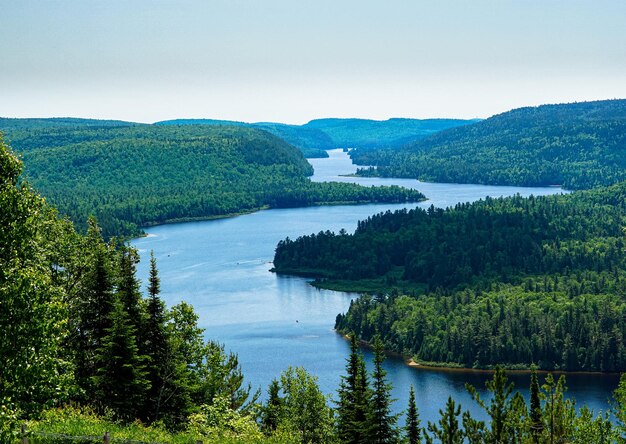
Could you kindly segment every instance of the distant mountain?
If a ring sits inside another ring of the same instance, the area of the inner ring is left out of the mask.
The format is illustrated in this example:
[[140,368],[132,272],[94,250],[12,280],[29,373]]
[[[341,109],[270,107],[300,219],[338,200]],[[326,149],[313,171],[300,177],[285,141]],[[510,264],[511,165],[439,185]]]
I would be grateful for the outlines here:
[[626,179],[626,100],[607,100],[601,101],[527,107],[506,112],[474,124],[446,130],[408,145],[397,151],[383,150],[358,153],[352,158],[359,164],[379,165],[377,169],[361,170],[359,174],[417,178],[426,181],[528,186],[562,185],[569,189],[580,189],[612,184]]
[[368,149],[369,148],[396,148],[446,129],[477,122],[479,120],[437,119],[427,119],[423,120],[403,118],[394,118],[383,121],[350,118],[348,119],[334,118],[312,120],[303,127],[321,130],[329,136],[336,147]]
[[330,137],[320,130],[302,127],[302,126],[268,122],[250,123],[235,121],[208,119],[177,119],[158,122],[154,125],[217,125],[238,126],[262,129],[282,139],[300,149],[306,157],[311,158],[328,157],[326,150],[332,149],[336,147]]

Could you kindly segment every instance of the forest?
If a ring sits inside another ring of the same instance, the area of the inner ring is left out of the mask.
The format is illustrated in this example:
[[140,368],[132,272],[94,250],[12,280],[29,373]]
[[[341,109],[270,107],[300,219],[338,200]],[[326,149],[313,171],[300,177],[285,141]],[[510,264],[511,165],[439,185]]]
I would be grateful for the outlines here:
[[564,396],[566,389],[564,376],[557,381],[549,374],[541,387],[533,369],[529,403],[508,383],[505,371],[498,367],[486,387],[491,396],[483,399],[474,387],[466,387],[475,402],[484,409],[489,421],[478,421],[450,397],[437,422],[420,423],[419,402],[411,388],[404,421],[391,412],[390,384],[384,369],[383,341],[378,335],[372,339],[375,355],[373,370],[366,370],[356,333],[350,332],[351,350],[335,397],[323,395],[314,376],[302,368],[288,368],[267,387],[267,401],[259,402],[259,391],[247,385],[236,356],[214,341],[206,341],[193,308],[184,302],[166,308],[160,296],[161,283],[156,260],[151,255],[147,294],[142,294],[135,270],[140,258],[137,251],[116,239],[105,240],[96,218],[89,218],[87,234],[79,234],[67,218],[60,218],[56,210],[21,178],[22,163],[0,139],[0,344],[0,441],[9,443],[29,439],[33,442],[91,441],[111,431],[117,441],[188,443],[192,442],[321,443],[488,443],[621,442],[626,436],[626,377],[622,378],[614,396],[613,409],[604,413],[581,409]]
[[584,189],[609,185],[626,180],[626,152],[622,148],[626,142],[626,100],[597,101],[521,108],[500,114],[476,123],[446,130],[396,149],[357,149],[350,152],[356,164],[376,166],[360,168],[358,174],[366,176],[405,177],[433,182],[489,184],[493,185],[544,186],[560,185],[568,189]]
[[142,125],[115,121],[86,121],[79,119],[0,119],[0,130],[4,130],[14,149],[21,153],[26,166],[25,175],[29,182],[64,215],[68,215],[82,231],[87,230],[87,220],[90,215],[96,216],[106,238],[115,235],[131,236],[141,234],[141,227],[168,222],[221,217],[261,209],[337,203],[400,202],[421,200],[425,197],[418,192],[394,187],[367,188],[351,184],[329,183],[313,183],[308,178],[314,171],[300,152],[284,141],[264,131],[253,128],[203,125],[173,126]]
[[[379,333],[387,348],[426,362],[444,362],[470,367],[484,368],[505,363],[511,367],[528,367],[534,363],[545,369],[624,371],[626,362],[622,341],[626,334],[622,297],[625,274],[624,223],[626,219],[626,182],[609,187],[545,197],[487,199],[446,209],[419,209],[382,213],[360,222],[354,234],[325,232],[281,241],[276,248],[274,263],[276,272],[356,281],[380,276],[387,285],[375,299],[364,297],[354,303],[347,314],[337,317],[337,330],[354,331],[367,341]],[[420,283],[424,291],[414,291],[404,297],[398,295],[401,282]]]

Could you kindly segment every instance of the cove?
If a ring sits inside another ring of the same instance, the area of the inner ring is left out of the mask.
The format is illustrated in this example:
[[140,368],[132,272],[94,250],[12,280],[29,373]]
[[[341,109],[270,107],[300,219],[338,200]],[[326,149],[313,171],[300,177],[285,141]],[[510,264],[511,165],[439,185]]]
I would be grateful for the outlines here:
[[[347,310],[351,299],[358,295],[313,288],[305,278],[282,276],[269,272],[276,244],[287,236],[292,238],[325,230],[337,231],[343,228],[352,233],[358,221],[381,211],[430,206],[444,207],[490,196],[495,197],[519,194],[524,196],[553,194],[564,191],[554,187],[541,188],[425,183],[407,179],[343,177],[339,175],[352,173],[357,169],[342,150],[331,150],[329,158],[309,160],[315,169],[314,181],[336,180],[369,185],[395,184],[420,190],[429,200],[416,204],[377,204],[353,206],[334,206],[267,210],[226,219],[155,226],[145,229],[149,236],[132,241],[143,257],[138,270],[142,282],[147,282],[150,249],[156,254],[162,284],[162,296],[168,307],[183,300],[194,306],[207,337],[224,343],[227,350],[237,353],[247,381],[265,391],[269,383],[289,366],[302,366],[318,377],[321,390],[334,395],[344,370],[349,349],[347,341],[333,331],[335,316]],[[406,408],[409,386],[414,385],[422,423],[437,420],[448,396],[452,396],[479,419],[486,417],[466,393],[465,382],[472,384],[484,395],[484,383],[491,375],[472,371],[456,372],[410,368],[401,359],[389,357],[385,366],[393,386],[394,410],[399,413]],[[618,375],[567,374],[568,395],[597,411],[607,409],[609,399],[618,382]],[[510,378],[524,395],[528,395],[529,375],[511,373]],[[365,349],[367,362],[371,365],[371,353]]]

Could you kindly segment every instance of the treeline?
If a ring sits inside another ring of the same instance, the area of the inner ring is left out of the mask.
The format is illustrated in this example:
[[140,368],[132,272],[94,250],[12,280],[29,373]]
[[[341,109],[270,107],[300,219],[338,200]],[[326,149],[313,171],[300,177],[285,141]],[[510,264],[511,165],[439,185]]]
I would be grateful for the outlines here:
[[495,285],[483,290],[441,291],[419,296],[400,295],[395,292],[385,296],[363,296],[352,302],[348,312],[337,316],[335,328],[342,332],[354,331],[367,341],[372,341],[375,335],[380,335],[386,348],[425,364],[471,368],[492,368],[498,364],[510,368],[529,368],[534,362],[540,369],[552,370],[617,372],[626,370],[626,327],[625,276],[623,271],[610,273],[585,272],[567,276],[544,276],[525,279],[521,285]]
[[[275,271],[344,280],[381,278],[386,284],[388,296],[364,297],[353,303],[347,314],[338,316],[336,328],[342,331],[355,331],[367,341],[379,333],[388,348],[426,362],[450,363],[481,368],[504,364],[510,367],[529,367],[533,362],[546,369],[622,371],[626,368],[626,354],[622,342],[626,334],[624,290],[626,252],[622,222],[626,216],[626,182],[610,187],[558,196],[490,199],[447,209],[405,210],[375,215],[360,223],[354,234],[324,232],[278,243],[274,263]],[[393,288],[405,282],[423,285],[424,291],[400,297]]]
[[356,148],[366,151],[371,149],[390,148],[397,148],[443,130],[465,125],[476,122],[476,120],[444,119],[425,119],[393,118],[386,120],[375,120],[352,118],[324,118],[311,121],[301,127],[324,132],[332,140],[333,148]]
[[585,189],[613,184],[626,179],[626,154],[623,148],[626,144],[626,100],[600,101],[522,108],[503,113],[477,123],[443,131],[397,150],[355,150],[351,152],[352,159],[359,165],[374,165],[378,168],[361,168],[357,174],[390,177],[409,177],[431,182],[474,183],[498,185],[539,186],[561,185],[568,189]]
[[579,270],[610,270],[623,265],[625,257],[622,221],[626,214],[626,182],[611,187],[565,195],[523,198],[519,196],[486,200],[468,204],[460,204],[444,210],[435,208],[406,210],[378,214],[359,222],[355,234],[323,232],[301,237],[294,241],[288,238],[278,243],[273,264],[278,272],[295,273],[303,272],[322,277],[353,280],[383,276],[401,269],[402,280],[425,284],[433,290],[439,287],[450,288],[463,284],[471,284],[486,280],[505,281],[529,274],[569,272]]
[[44,122],[32,121],[30,126],[18,119],[4,119],[0,124],[8,127],[7,136],[22,154],[26,164],[26,176],[30,183],[64,214],[69,216],[82,231],[86,230],[89,215],[96,216],[105,236],[139,234],[143,226],[173,221],[225,216],[267,207],[285,207],[345,202],[357,203],[378,201],[399,202],[421,200],[423,194],[398,188],[366,188],[348,184],[313,184],[308,178],[313,172],[305,158],[289,144],[263,131],[240,127],[206,126],[160,126],[127,124],[122,122],[104,122],[98,126],[93,120],[84,125],[81,120]]
[[207,125],[238,126],[262,129],[282,139],[288,143],[298,148],[306,158],[324,158],[329,156],[326,151],[336,147],[330,137],[322,131],[314,128],[308,128],[303,126],[269,122],[250,123],[234,121],[209,119],[177,119],[158,122],[154,125]]

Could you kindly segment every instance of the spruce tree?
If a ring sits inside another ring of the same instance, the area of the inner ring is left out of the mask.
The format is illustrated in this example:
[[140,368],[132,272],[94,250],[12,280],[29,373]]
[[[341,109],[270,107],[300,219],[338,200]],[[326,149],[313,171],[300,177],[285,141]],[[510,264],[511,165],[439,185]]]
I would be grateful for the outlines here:
[[138,335],[143,331],[143,324],[142,299],[140,291],[140,285],[136,275],[136,266],[139,261],[139,256],[136,250],[128,245],[124,245],[121,249],[121,253],[119,261],[119,278],[118,289],[119,299],[128,315],[130,322],[134,327]]
[[534,443],[538,444],[544,427],[540,399],[540,394],[538,381],[536,367],[533,365],[531,372],[530,395],[530,407],[531,433]]
[[356,334],[352,333],[350,341],[350,354],[347,360],[346,370],[347,376],[342,376],[338,391],[337,414],[337,434],[341,442],[358,444],[367,442],[371,438],[369,418],[371,417],[371,396],[363,357],[359,350]]
[[372,376],[373,378],[373,391],[371,405],[372,418],[371,419],[371,429],[372,443],[385,444],[398,442],[398,431],[396,427],[397,419],[397,415],[391,414],[391,393],[392,385],[386,381],[386,372],[382,366],[385,359],[383,345],[379,336],[376,336],[374,343],[374,368]]
[[138,353],[134,329],[121,302],[116,300],[111,317],[112,324],[107,330],[107,334],[99,351],[97,372],[93,379],[96,390],[97,401],[100,406],[110,408],[119,419],[129,421],[137,418],[144,403],[146,393],[149,388],[149,382],[146,376],[143,363]]
[[413,386],[411,384],[409,394],[409,399],[407,412],[406,427],[406,433],[407,439],[409,444],[417,444],[421,442],[421,437],[420,420],[415,398],[415,394]]
[[[437,425],[430,422],[428,424],[428,430],[443,444],[462,444],[464,440],[465,434],[460,426],[458,418],[460,414],[461,406],[456,404],[450,395],[447,401],[445,411],[439,410],[441,417]],[[432,442],[432,438],[428,437],[427,442]]]
[[150,387],[147,396],[147,404],[145,410],[146,415],[149,420],[159,420],[163,414],[172,413],[172,407],[176,405],[174,397],[176,393],[175,366],[173,355],[166,329],[166,317],[165,306],[160,297],[160,281],[153,252],[151,252],[148,291],[149,298],[146,305],[146,315],[142,347],[147,359],[146,369]]
[[93,399],[94,394],[92,383],[97,370],[98,355],[108,330],[112,324],[112,314],[115,303],[114,283],[115,257],[115,252],[111,245],[105,243],[95,218],[90,218],[88,222],[88,229],[85,249],[89,255],[83,277],[80,282],[80,288],[77,292],[77,301],[72,304],[70,311],[70,324],[73,328],[70,344],[75,349],[76,363],[76,381],[87,399]]
[[277,429],[282,413],[283,400],[280,396],[280,387],[279,382],[275,379],[273,379],[268,388],[268,401],[262,410],[261,421],[261,427],[264,432],[269,435]]

